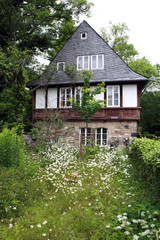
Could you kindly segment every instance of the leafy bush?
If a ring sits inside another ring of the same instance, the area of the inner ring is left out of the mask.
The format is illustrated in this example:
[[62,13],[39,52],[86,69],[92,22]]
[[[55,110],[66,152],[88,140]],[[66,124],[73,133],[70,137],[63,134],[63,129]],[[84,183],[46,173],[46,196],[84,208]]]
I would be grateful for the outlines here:
[[7,167],[18,167],[24,158],[24,145],[23,141],[21,137],[17,135],[16,130],[14,127],[12,130],[10,130],[6,128],[0,134],[0,165]]
[[156,189],[156,191],[160,191],[160,142],[152,139],[142,138],[140,139],[136,138],[132,140],[131,151],[131,157],[133,161],[133,162],[136,166],[136,167],[139,172],[140,176],[145,179],[151,184],[152,188]]

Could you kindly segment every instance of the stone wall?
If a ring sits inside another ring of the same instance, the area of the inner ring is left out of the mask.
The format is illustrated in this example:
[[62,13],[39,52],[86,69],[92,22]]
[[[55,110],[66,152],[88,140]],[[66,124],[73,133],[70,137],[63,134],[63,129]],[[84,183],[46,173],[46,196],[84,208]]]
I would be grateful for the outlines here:
[[[125,144],[126,140],[130,142],[132,138],[137,136],[137,123],[136,121],[134,122],[125,121],[121,122],[92,122],[88,124],[88,127],[91,128],[95,129],[96,128],[107,128],[108,130],[108,144],[113,144],[117,143],[117,144],[121,145]],[[65,125],[65,130],[66,132],[68,128],[70,131],[75,144],[77,147],[79,144],[79,136],[80,128],[84,128],[86,127],[86,123],[84,122],[67,122]]]

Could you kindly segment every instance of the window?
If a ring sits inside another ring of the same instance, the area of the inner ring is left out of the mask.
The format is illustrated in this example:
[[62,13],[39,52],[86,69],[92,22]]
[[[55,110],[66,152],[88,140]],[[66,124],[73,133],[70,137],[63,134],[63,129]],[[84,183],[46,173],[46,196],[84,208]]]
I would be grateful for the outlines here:
[[75,101],[80,104],[81,104],[82,92],[77,86],[75,89]]
[[81,34],[81,39],[83,40],[87,39],[87,34],[88,33],[84,32],[82,33]]
[[101,145],[99,146],[107,145],[107,128],[97,128],[95,132],[95,139],[96,145]]
[[103,69],[104,67],[104,55],[95,55],[91,56],[91,69]]
[[59,104],[61,108],[69,108],[71,107],[71,103],[70,99],[72,98],[72,89],[70,88],[61,88],[60,91],[60,100]]
[[57,71],[64,71],[65,69],[65,62],[58,62],[57,65]]
[[90,128],[81,128],[80,132],[81,134],[80,133],[82,145],[90,145],[92,142],[93,141],[92,136],[93,136],[92,133],[92,129]]
[[77,69],[79,70],[86,69],[84,70],[89,70],[89,56],[81,56],[77,57]]
[[119,86],[108,86],[107,89],[107,106],[110,107],[119,107],[120,103],[120,93]]

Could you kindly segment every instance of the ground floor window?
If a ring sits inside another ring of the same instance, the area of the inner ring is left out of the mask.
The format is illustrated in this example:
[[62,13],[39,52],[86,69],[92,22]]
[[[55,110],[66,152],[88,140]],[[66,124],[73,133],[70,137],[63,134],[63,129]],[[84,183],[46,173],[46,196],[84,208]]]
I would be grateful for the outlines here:
[[81,136],[80,135],[81,139],[80,138],[82,145],[89,145],[93,142],[92,135],[93,137],[93,132],[91,128],[81,128],[81,132],[80,130]]
[[95,132],[95,141],[96,145],[102,145],[100,146],[107,145],[107,128],[97,128]]
[[94,129],[90,128],[81,128],[80,131],[80,140],[83,146],[84,145],[91,145],[93,143],[96,145],[101,145],[99,146],[107,145],[107,128],[98,128]]

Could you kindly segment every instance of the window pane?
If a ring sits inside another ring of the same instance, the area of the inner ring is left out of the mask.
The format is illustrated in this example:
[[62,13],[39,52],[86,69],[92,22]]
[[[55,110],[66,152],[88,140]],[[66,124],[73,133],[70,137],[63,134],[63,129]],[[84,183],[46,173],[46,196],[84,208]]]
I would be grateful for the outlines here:
[[92,69],[95,69],[96,67],[96,56],[92,56]]
[[112,87],[108,87],[108,106],[112,106]]
[[82,69],[83,67],[83,57],[78,57],[78,69]]
[[90,57],[86,56],[84,58],[84,69],[88,69],[89,67],[89,58]]
[[80,103],[80,90],[77,88],[76,87],[75,93],[76,97],[75,95],[75,99],[77,103]]
[[67,102],[67,106],[71,106],[71,101],[70,103],[71,95],[71,88],[67,88],[66,91],[66,96]]
[[114,87],[114,106],[118,106],[118,87],[116,87],[118,86]]
[[99,55],[98,58],[98,68],[101,69],[102,67],[102,55]]
[[64,107],[65,105],[65,89],[61,89],[61,102],[60,100],[61,107]]

